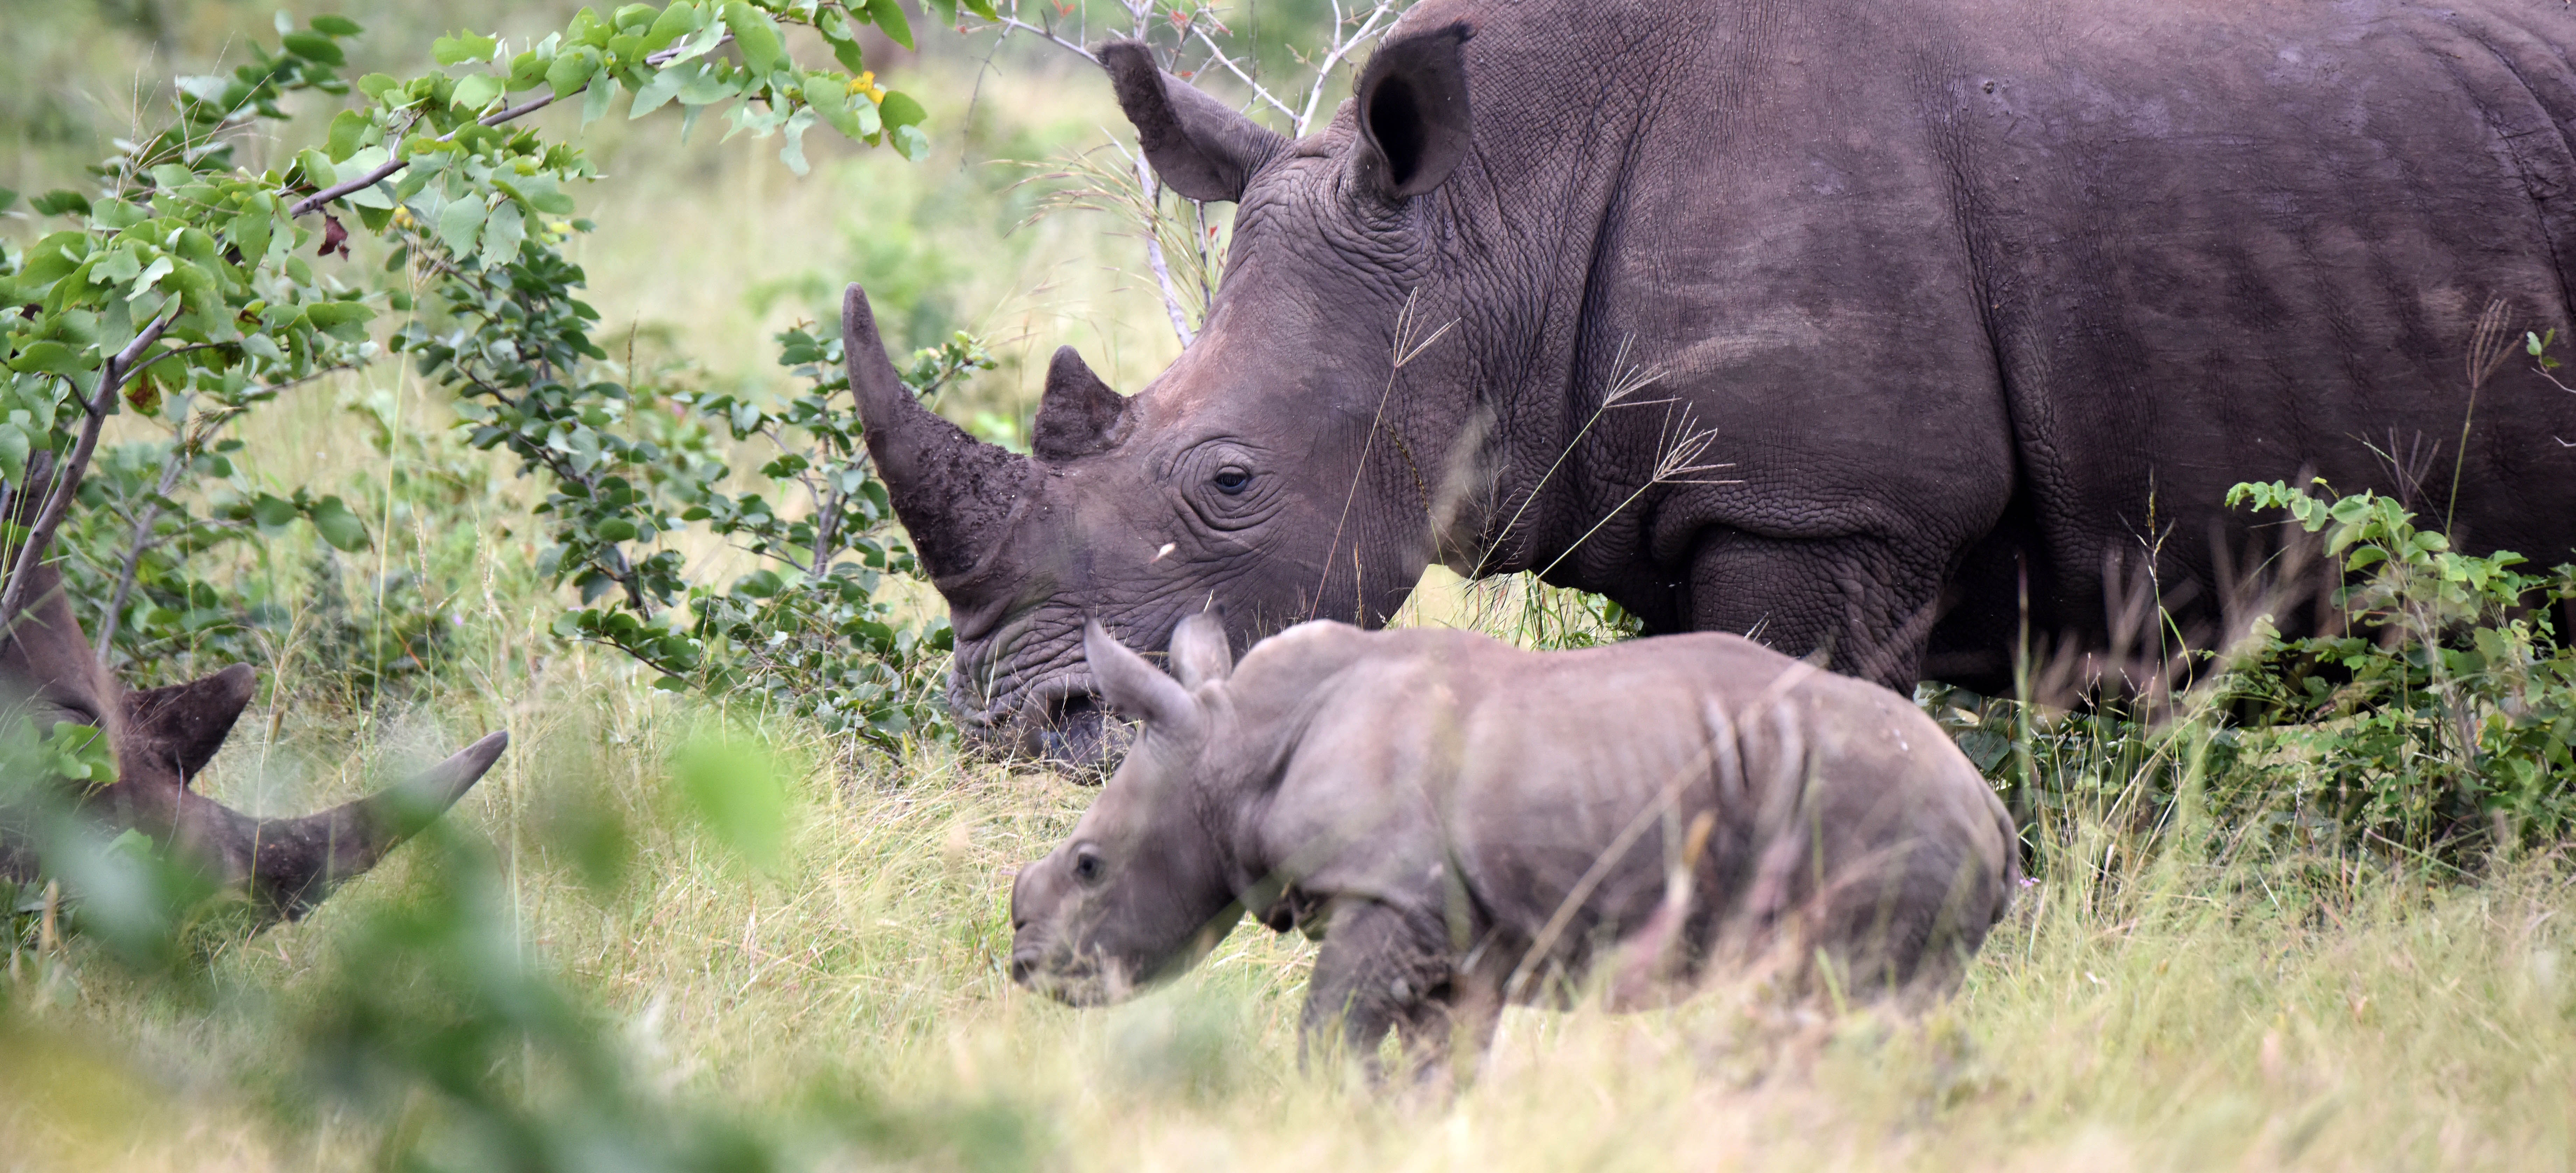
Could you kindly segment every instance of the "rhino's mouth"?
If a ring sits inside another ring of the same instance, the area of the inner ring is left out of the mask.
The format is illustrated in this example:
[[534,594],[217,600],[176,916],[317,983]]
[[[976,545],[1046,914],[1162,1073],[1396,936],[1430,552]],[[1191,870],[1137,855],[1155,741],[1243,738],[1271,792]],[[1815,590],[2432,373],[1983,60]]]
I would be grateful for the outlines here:
[[1114,765],[1133,738],[1132,726],[1109,713],[1088,673],[1069,673],[1031,687],[1018,705],[989,714],[971,731],[971,739],[981,749],[996,756],[1053,763],[1089,769]]
[[1134,989],[1113,970],[1088,957],[1058,953],[1051,955],[1043,949],[1023,948],[1014,951],[1010,964],[1011,978],[1019,985],[1073,1007],[1100,1007],[1123,1001]]

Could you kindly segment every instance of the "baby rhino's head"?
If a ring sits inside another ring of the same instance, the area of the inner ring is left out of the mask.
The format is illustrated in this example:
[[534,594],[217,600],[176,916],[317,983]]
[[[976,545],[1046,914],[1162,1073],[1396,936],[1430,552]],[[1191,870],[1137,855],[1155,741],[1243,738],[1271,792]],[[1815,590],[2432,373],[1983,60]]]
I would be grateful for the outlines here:
[[1185,971],[1230,930],[1240,914],[1229,885],[1217,831],[1229,813],[1209,809],[1214,795],[1199,783],[1225,706],[1222,691],[1233,664],[1222,627],[1212,616],[1194,614],[1179,625],[1170,644],[1177,681],[1113,639],[1096,623],[1088,624],[1084,642],[1089,669],[1115,711],[1143,719],[1143,731],[1070,838],[1045,857],[1021,869],[1012,893],[1013,979],[1075,1005],[1093,1005],[1121,1000],[1145,984]]

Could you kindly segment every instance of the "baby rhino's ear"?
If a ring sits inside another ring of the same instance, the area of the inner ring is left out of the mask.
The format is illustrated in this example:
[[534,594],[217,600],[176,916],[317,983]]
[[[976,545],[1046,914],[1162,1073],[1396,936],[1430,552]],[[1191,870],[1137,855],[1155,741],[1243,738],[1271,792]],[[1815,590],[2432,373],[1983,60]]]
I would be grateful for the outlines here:
[[1086,662],[1102,693],[1115,711],[1143,720],[1149,727],[1178,732],[1195,727],[1199,716],[1196,702],[1179,683],[1109,635],[1096,619],[1085,623]]
[[1226,680],[1234,668],[1227,636],[1218,617],[1211,613],[1202,612],[1185,617],[1177,627],[1170,646],[1170,659],[1183,686],[1194,691],[1202,685]]

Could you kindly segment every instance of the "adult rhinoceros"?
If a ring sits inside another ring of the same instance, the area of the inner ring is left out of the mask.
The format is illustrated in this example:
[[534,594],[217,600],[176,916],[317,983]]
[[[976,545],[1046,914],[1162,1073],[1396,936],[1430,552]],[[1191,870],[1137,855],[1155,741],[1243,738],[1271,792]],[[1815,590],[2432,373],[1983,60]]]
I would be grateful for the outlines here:
[[1238,643],[1312,616],[1382,622],[1434,558],[1473,575],[1525,570],[1617,600],[1654,631],[1732,630],[1894,685],[1928,673],[1974,686],[2001,680],[2021,630],[2108,641],[2105,600],[2140,570],[2182,618],[2212,607],[2253,523],[2221,505],[2232,482],[2309,475],[2417,499],[2465,546],[2560,560],[2576,539],[2576,401],[2525,360],[2485,378],[2473,411],[2463,357],[2484,307],[2501,298],[2512,331],[2566,329],[2576,257],[2576,18],[2560,0],[2263,4],[2237,0],[1737,0],[1706,4],[1429,0],[1378,48],[1329,130],[1290,142],[1156,68],[1142,44],[1110,43],[1101,54],[1149,160],[1177,192],[1239,205],[1227,271],[1196,344],[1132,400],[1107,389],[1067,348],[1050,368],[1029,458],[976,443],[902,394],[855,287],[845,313],[854,382],[894,504],[955,615],[957,709],[989,735],[1079,758],[1100,752],[1102,724],[1081,654],[1084,618],[1157,649],[1182,615],[1219,606]]

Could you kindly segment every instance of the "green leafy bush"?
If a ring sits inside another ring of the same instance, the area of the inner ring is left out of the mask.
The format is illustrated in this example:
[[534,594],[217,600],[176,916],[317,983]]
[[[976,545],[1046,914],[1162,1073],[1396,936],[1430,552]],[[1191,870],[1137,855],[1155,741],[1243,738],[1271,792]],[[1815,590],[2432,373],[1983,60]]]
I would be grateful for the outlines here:
[[[436,41],[437,72],[341,78],[354,22],[325,15],[300,28],[280,17],[279,44],[227,76],[181,79],[174,124],[99,165],[96,196],[57,190],[32,202],[37,215],[68,221],[23,249],[0,244],[0,480],[20,522],[0,534],[1,609],[16,601],[36,557],[58,557],[115,662],[141,671],[181,649],[245,654],[250,633],[281,615],[252,588],[214,584],[189,568],[216,550],[306,527],[320,540],[312,574],[322,646],[360,694],[431,669],[443,631],[440,601],[405,574],[365,584],[381,616],[359,619],[335,556],[371,547],[367,518],[393,516],[311,488],[257,489],[237,482],[232,424],[296,384],[379,357],[369,323],[385,312],[404,316],[390,343],[454,393],[473,447],[506,450],[545,484],[543,576],[575,585],[583,601],[555,630],[622,649],[663,673],[665,685],[782,705],[878,743],[944,731],[935,707],[945,625],[907,622],[876,596],[884,576],[913,574],[861,445],[833,343],[793,330],[781,342],[810,387],[774,406],[746,397],[631,390],[587,332],[598,315],[575,296],[585,278],[559,247],[584,229],[571,192],[597,176],[579,148],[511,123],[552,102],[580,97],[585,125],[630,94],[629,119],[675,108],[683,131],[718,110],[734,132],[782,136],[781,160],[805,172],[804,135],[817,124],[918,160],[927,149],[921,104],[876,83],[857,38],[869,25],[907,46],[912,34],[898,5],[801,0],[679,1],[578,12],[561,32],[517,46],[467,31]],[[323,142],[260,174],[234,165],[231,145],[255,121],[287,119],[286,98],[306,92],[364,99],[332,115]],[[699,522],[752,557],[731,584],[696,583],[669,536]],[[923,391],[992,360],[962,336],[916,364]],[[345,214],[387,242],[401,285],[353,267]],[[735,445],[776,447],[761,471],[769,492],[727,497]],[[154,420],[165,438],[97,451],[105,418],[124,410]],[[786,37],[796,27],[815,35],[839,69],[800,64]]]
[[2530,574],[2523,556],[2505,550],[2482,556],[2461,554],[2392,499],[2368,493],[2341,498],[2279,482],[2236,486],[2230,504],[2285,509],[2305,532],[2323,534],[2325,553],[2358,577],[2335,595],[2345,630],[2288,641],[2264,630],[2260,648],[2229,680],[2230,697],[2262,726],[2240,751],[2235,786],[2285,817],[2320,820],[2347,837],[2411,850],[2444,853],[2563,840],[2576,830],[2576,652],[2553,622],[2556,603],[2576,596],[2576,566]]

